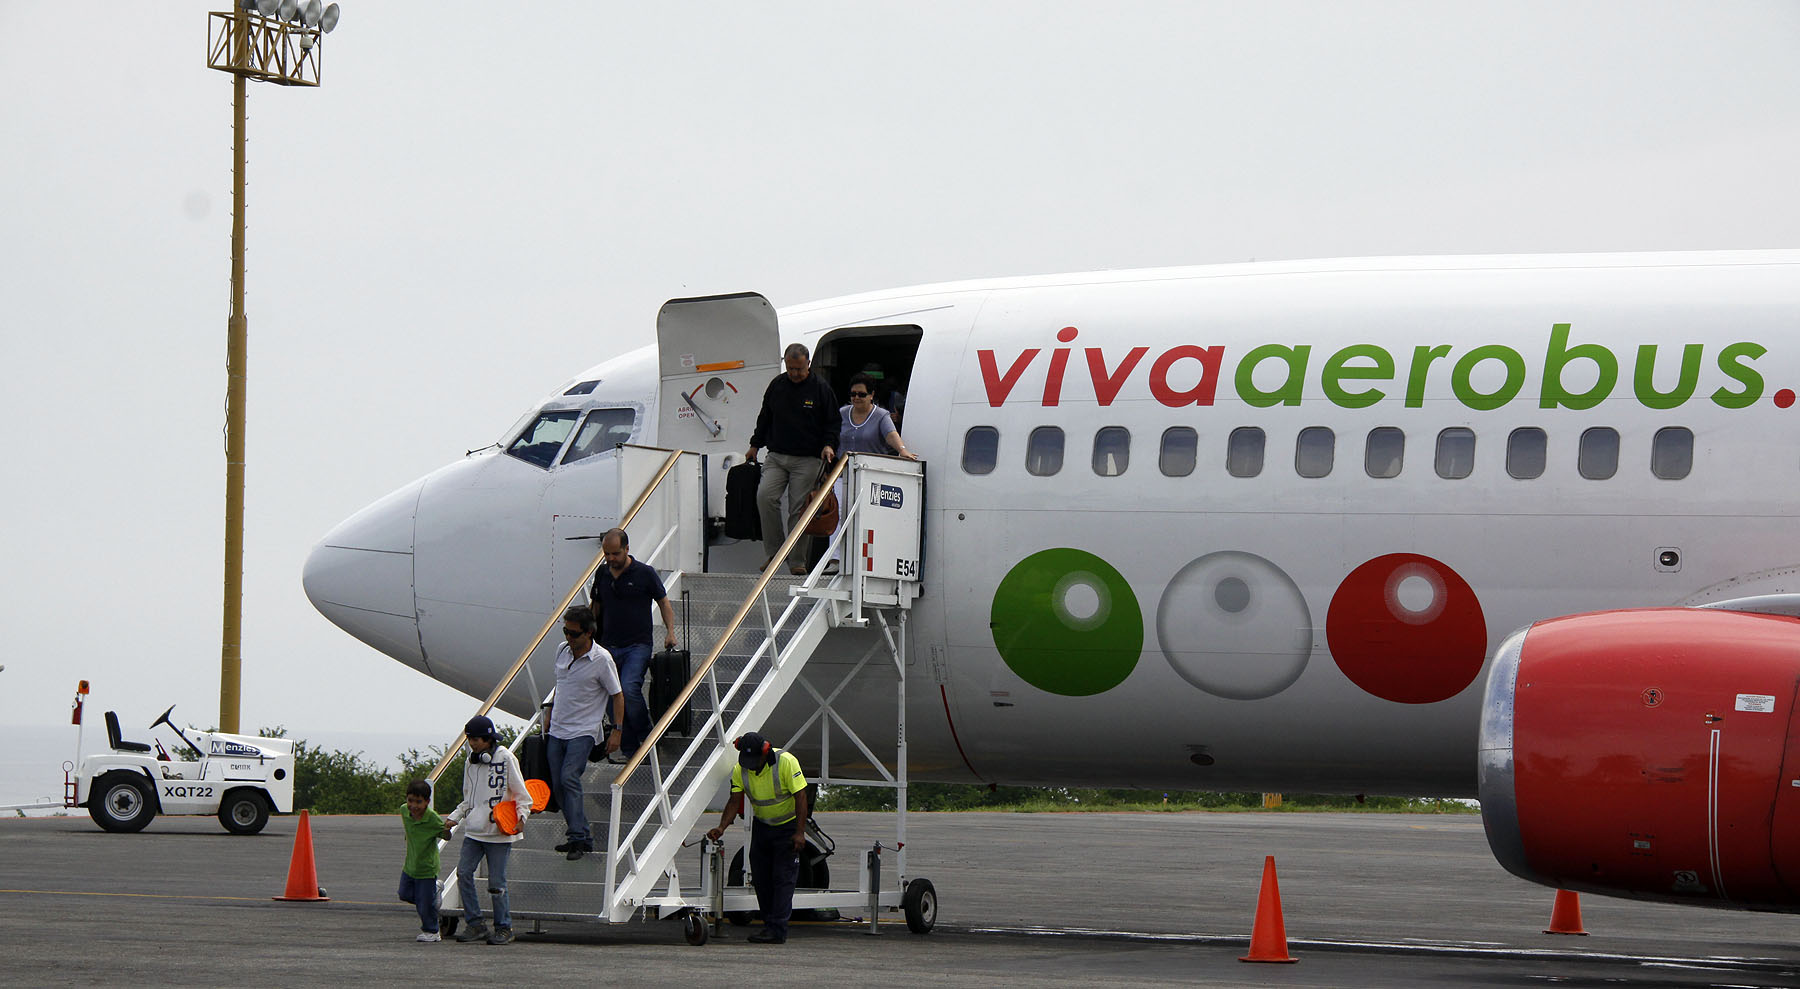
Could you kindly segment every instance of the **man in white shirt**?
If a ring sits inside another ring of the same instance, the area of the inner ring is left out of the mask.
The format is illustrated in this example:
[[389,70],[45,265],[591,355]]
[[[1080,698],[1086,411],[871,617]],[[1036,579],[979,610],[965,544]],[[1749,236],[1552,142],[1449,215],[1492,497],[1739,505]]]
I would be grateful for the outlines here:
[[604,713],[610,701],[612,728],[603,741],[608,754],[618,749],[621,743],[620,727],[624,717],[624,699],[614,661],[608,652],[594,641],[595,621],[590,608],[579,606],[568,609],[563,618],[564,643],[558,648],[555,664],[556,681],[553,702],[547,717],[546,752],[558,801],[567,825],[567,841],[554,847],[573,861],[594,850],[584,804],[582,779],[591,752],[598,742]]

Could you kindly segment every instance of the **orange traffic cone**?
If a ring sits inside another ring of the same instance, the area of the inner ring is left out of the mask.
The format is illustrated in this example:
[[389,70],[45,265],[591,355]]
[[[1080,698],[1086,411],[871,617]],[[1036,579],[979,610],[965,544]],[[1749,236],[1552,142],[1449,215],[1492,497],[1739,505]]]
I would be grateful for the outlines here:
[[1295,963],[1298,959],[1288,955],[1274,859],[1271,855],[1265,857],[1265,863],[1254,923],[1249,954],[1238,959],[1244,962],[1266,962]]
[[329,901],[323,889],[318,885],[308,811],[303,809],[300,813],[300,819],[290,864],[285,893],[272,899],[280,901]]
[[1580,913],[1578,894],[1572,891],[1559,889],[1555,898],[1550,926],[1543,933],[1586,936],[1588,932],[1583,929]]

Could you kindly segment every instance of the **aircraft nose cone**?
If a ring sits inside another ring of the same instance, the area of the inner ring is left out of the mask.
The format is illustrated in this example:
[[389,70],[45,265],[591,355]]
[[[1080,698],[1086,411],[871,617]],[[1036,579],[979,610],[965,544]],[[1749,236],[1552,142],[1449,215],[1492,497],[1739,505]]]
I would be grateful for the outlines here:
[[330,531],[311,551],[303,568],[302,583],[309,600],[321,614],[354,637],[411,666],[429,673],[420,643],[413,580],[413,550],[415,513],[424,482],[423,478],[366,507]]

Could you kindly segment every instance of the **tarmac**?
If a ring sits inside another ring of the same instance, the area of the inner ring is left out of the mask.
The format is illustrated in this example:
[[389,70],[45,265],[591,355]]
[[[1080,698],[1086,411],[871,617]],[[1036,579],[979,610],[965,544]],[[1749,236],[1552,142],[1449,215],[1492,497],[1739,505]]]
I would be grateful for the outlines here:
[[[931,879],[940,899],[937,926],[927,935],[910,934],[899,914],[885,914],[875,937],[862,922],[802,924],[781,947],[746,943],[751,928],[730,927],[698,948],[684,942],[680,922],[518,924],[519,940],[510,946],[415,942],[417,916],[395,896],[403,853],[400,823],[387,815],[312,818],[317,873],[329,903],[276,903],[286,883],[299,818],[278,816],[261,836],[228,836],[212,818],[159,818],[139,835],[105,834],[84,816],[0,819],[0,907],[12,923],[3,971],[6,985],[331,986],[372,978],[450,984],[714,985],[768,979],[826,985],[1151,985],[1183,983],[1235,986],[1800,986],[1795,918],[1582,896],[1583,937],[1546,934],[1555,891],[1515,879],[1493,862],[1476,815],[1198,813],[914,814],[908,818],[908,875]],[[1265,855],[1275,857],[1290,964],[1241,964],[1254,925]],[[820,818],[839,848],[830,865],[839,885],[850,884],[868,846],[893,837],[892,815],[843,813]],[[679,864],[698,869],[697,848]]]

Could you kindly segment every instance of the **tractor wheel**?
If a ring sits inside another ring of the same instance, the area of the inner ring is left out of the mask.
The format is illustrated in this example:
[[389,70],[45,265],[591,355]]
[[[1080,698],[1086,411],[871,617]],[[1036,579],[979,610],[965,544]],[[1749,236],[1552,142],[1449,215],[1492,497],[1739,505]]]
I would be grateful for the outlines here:
[[259,833],[266,825],[270,812],[269,802],[256,790],[238,789],[227,794],[219,809],[217,816],[223,827],[232,834],[246,835]]
[[153,790],[149,781],[141,775],[123,770],[115,770],[103,774],[95,781],[89,795],[88,805],[91,818],[106,831],[117,833],[129,833],[143,830],[155,815],[156,809]]

